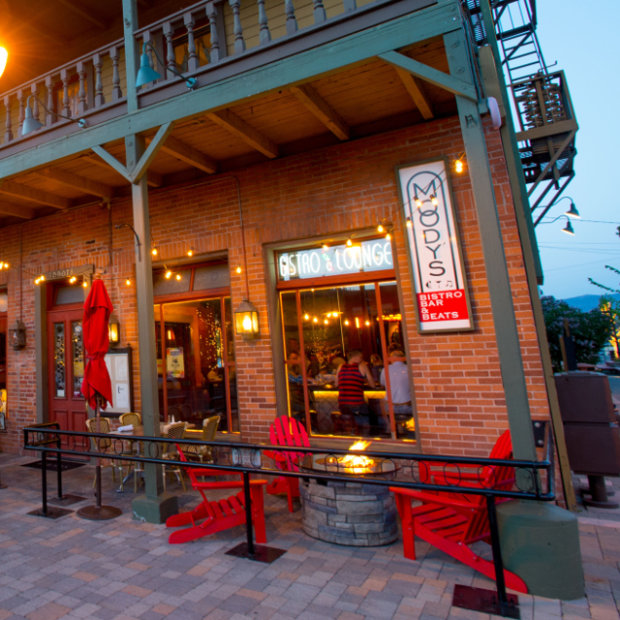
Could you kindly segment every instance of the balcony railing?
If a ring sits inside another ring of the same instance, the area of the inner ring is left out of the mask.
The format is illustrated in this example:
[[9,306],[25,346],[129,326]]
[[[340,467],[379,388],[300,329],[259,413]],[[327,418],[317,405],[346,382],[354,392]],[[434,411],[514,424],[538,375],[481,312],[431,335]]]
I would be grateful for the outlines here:
[[[294,8],[292,0],[250,0],[202,1],[135,32],[136,47],[141,50],[145,42],[154,67],[163,76],[154,83],[142,87],[139,92],[141,107],[175,94],[165,91],[165,87],[180,82],[178,72],[201,80],[215,69],[249,57],[254,57],[254,66],[260,63],[258,52],[274,48],[283,42],[302,38],[335,25],[334,38],[347,30],[340,25],[349,23],[354,17],[390,5],[402,5],[402,13],[406,12],[406,2],[390,0],[308,0]],[[0,95],[0,122],[4,121],[4,132],[0,124],[0,150],[24,140],[21,130],[28,102],[35,118],[44,125],[39,133],[61,128],[66,133],[79,130],[72,120],[96,118],[96,123],[126,114],[126,81],[124,40],[113,42],[14,89]],[[238,71],[246,70],[253,65],[245,63]]]

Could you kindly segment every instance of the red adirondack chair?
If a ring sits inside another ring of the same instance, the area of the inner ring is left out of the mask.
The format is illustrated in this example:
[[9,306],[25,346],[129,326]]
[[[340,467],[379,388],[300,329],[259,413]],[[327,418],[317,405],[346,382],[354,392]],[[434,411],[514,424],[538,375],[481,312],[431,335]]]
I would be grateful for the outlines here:
[[[476,554],[469,546],[478,541],[490,542],[490,529],[488,520],[485,496],[448,492],[430,492],[390,487],[394,493],[402,527],[404,556],[415,561],[415,535],[495,581],[495,570],[493,562]],[[427,476],[426,480],[433,483],[508,490],[514,485],[514,468],[507,466],[474,466],[473,471],[467,465],[441,466],[438,471],[426,462],[426,470],[421,466],[421,477]],[[509,459],[512,455],[510,436],[507,430],[499,439],[491,453],[490,458]],[[520,592],[527,593],[527,586],[519,576],[505,569],[504,573],[506,586]],[[411,505],[415,499],[421,505]]]
[[[295,419],[285,415],[275,419],[270,428],[270,441],[272,445],[295,447],[309,447],[310,444],[306,429]],[[266,487],[269,494],[287,494],[288,508],[289,512],[293,512],[293,499],[299,497],[299,481],[297,477],[279,476]],[[265,451],[265,455],[274,460],[276,467],[284,471],[299,471],[299,463],[306,454],[302,451]]]
[[[214,480],[214,476],[222,476],[222,470],[198,468],[189,466],[184,469],[190,480],[192,487],[200,493],[202,500],[200,504],[192,510],[168,517],[166,527],[190,526],[170,534],[169,543],[173,544],[189,542],[214,533],[246,523],[244,491],[243,493],[243,480]],[[250,480],[251,510],[256,542],[265,544],[266,538],[263,493],[263,488],[268,482],[263,479]],[[240,489],[237,494],[218,500],[209,500],[206,492],[219,489]],[[180,460],[188,461],[181,447],[177,445]]]

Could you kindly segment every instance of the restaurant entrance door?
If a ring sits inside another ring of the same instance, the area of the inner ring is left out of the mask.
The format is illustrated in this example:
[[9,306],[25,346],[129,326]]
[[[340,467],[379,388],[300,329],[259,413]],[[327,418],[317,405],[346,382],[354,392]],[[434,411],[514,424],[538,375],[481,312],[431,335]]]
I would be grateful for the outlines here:
[[[85,431],[86,409],[85,400],[81,393],[81,388],[84,372],[84,353],[82,337],[82,323],[83,307],[72,305],[51,307],[47,314],[48,348],[49,421],[58,422],[62,430]],[[71,449],[85,449],[89,445],[81,438],[66,438],[62,446]]]

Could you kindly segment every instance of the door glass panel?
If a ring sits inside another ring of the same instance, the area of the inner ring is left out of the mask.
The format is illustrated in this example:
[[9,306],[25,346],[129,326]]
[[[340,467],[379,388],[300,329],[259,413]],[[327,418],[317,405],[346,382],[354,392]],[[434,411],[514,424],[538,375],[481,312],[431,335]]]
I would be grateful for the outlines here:
[[55,396],[59,398],[66,398],[66,383],[65,340],[65,327],[63,322],[54,323],[54,374]]
[[211,299],[161,304],[155,307],[155,316],[159,319],[156,328],[160,406],[160,414],[163,420],[186,421],[201,429],[203,419],[215,415],[221,415],[220,430],[238,430],[236,410],[236,392],[234,376],[234,351],[230,344],[231,328],[229,319],[224,325],[222,318],[222,298]]
[[82,332],[82,325],[81,321],[71,321],[72,364],[72,369],[73,373],[72,379],[73,397],[81,397],[81,390],[84,374],[84,354]]

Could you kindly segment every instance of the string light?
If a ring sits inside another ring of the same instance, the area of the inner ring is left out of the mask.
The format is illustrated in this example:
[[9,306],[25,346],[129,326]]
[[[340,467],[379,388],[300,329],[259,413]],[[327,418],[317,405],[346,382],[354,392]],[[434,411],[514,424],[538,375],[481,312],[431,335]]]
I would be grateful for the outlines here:
[[235,271],[236,271],[237,274],[241,274],[242,273],[242,269],[241,266],[237,266]]
[[351,238],[348,238],[346,241],[346,245],[347,247],[351,247],[353,246],[353,242]]
[[406,224],[407,228],[412,228],[413,224],[411,218],[412,217],[407,217],[406,220]]
[[2,270],[9,269],[9,265],[7,262],[1,261],[0,262],[0,271]]
[[187,256],[189,257],[193,257],[194,253],[193,249],[191,248],[189,248],[187,252]]
[[175,276],[175,279],[178,281],[180,281],[182,278],[181,274],[179,273],[178,272]]
[[431,203],[435,206],[439,205],[438,204],[438,200],[435,194],[431,194],[430,197]]
[[421,208],[423,203],[422,201],[416,193],[414,199],[414,201],[417,207],[420,208]]
[[40,283],[44,282],[46,278],[45,277],[44,275],[39,275],[34,281],[35,285],[39,285]]
[[77,277],[75,276],[71,276],[69,279],[69,283],[72,284],[73,284],[77,281]]
[[385,230],[384,226],[380,223],[377,227],[377,232],[380,234],[382,234]]
[[129,287],[130,286],[132,285],[132,282],[130,278],[127,278],[125,281],[125,285]]
[[153,246],[151,250],[151,252],[152,256],[156,256],[158,255],[158,251],[157,247]]
[[172,271],[168,270],[166,270],[164,277],[167,279],[169,279],[173,276]]

